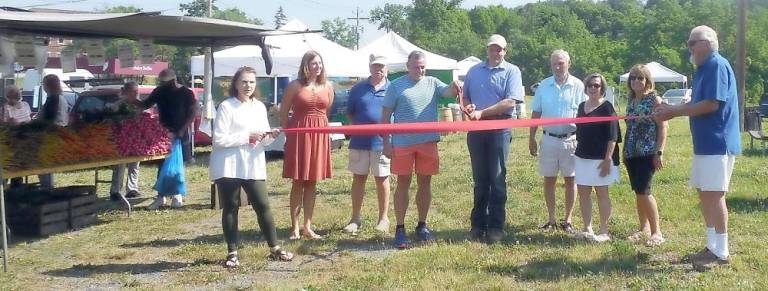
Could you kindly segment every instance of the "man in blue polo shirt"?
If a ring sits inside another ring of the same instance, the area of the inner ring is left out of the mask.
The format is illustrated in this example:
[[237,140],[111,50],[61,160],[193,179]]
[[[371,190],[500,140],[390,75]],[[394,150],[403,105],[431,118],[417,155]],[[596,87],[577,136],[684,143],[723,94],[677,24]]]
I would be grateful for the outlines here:
[[728,212],[725,197],[728,190],[736,156],[741,153],[739,117],[739,108],[735,76],[731,66],[718,52],[719,46],[716,32],[712,28],[705,26],[698,26],[691,31],[687,44],[691,57],[691,61],[697,68],[694,76],[691,102],[676,106],[664,104],[658,106],[655,111],[656,118],[666,120],[680,116],[689,116],[694,154],[690,179],[690,185],[697,189],[706,226],[707,242],[703,250],[690,256],[694,268],[701,271],[720,265],[730,264],[728,236]]
[[[573,232],[572,217],[575,200],[576,185],[574,181],[575,169],[576,128],[575,124],[561,124],[555,125],[543,126],[543,132],[540,143],[541,151],[539,155],[539,145],[536,141],[536,135],[537,127],[531,127],[529,135],[529,151],[532,156],[539,156],[539,174],[544,177],[544,191],[549,220],[541,228],[546,231],[552,230],[558,227],[555,214],[556,198],[556,192],[555,188],[558,175],[563,176],[565,187],[565,216],[559,226],[563,231]],[[532,119],[541,118],[572,118],[576,117],[579,104],[587,99],[582,81],[568,73],[572,62],[569,55],[565,50],[555,50],[550,57],[550,64],[553,75],[540,82],[532,102]]]
[[[349,223],[342,230],[348,233],[356,233],[361,225],[360,212],[363,201],[365,185],[369,173],[374,176],[378,197],[379,218],[375,229],[384,233],[389,231],[388,209],[390,189],[389,179],[390,173],[390,159],[383,155],[383,141],[381,136],[377,135],[364,136],[354,135],[350,138],[348,170],[354,175],[351,189],[352,203],[352,217]],[[386,60],[383,56],[371,54],[369,58],[370,77],[359,82],[351,88],[347,108],[347,114],[351,124],[375,124],[381,121],[382,106],[388,85]]]
[[[490,245],[503,239],[505,222],[505,206],[507,198],[506,179],[506,166],[511,138],[511,129],[476,131],[467,133],[467,142],[472,166],[474,186],[474,203],[471,213],[471,226],[469,237],[473,240],[486,240]],[[522,84],[521,73],[518,67],[505,61],[507,42],[503,36],[494,33],[487,41],[487,60],[472,67],[465,77],[463,91],[465,109],[471,120],[506,119],[512,118],[516,103],[524,101],[524,88]]]

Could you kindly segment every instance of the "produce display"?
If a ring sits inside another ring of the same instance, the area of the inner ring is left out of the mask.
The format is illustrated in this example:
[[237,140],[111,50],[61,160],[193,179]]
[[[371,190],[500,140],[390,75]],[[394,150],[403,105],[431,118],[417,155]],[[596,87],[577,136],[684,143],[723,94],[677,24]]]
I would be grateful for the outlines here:
[[167,153],[171,144],[168,131],[160,125],[158,121],[149,114],[143,114],[138,117],[133,119],[127,119],[120,123],[116,123],[113,128],[113,135],[118,147],[120,156],[153,156]]
[[170,143],[167,130],[160,125],[158,119],[147,114],[133,116],[129,118],[105,119],[95,122],[87,122],[68,127],[61,127],[40,121],[36,121],[18,126],[0,126],[0,159],[4,171],[14,171],[76,164],[79,163],[130,157],[152,156],[165,154],[169,151]]

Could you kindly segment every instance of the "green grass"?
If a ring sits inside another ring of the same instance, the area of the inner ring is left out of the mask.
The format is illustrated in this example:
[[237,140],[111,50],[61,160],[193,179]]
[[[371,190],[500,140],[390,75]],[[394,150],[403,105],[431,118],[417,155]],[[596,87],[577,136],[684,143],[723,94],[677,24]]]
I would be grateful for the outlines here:
[[[390,237],[378,235],[372,229],[376,215],[373,184],[369,181],[363,214],[364,230],[355,237],[340,232],[350,215],[349,191],[351,176],[346,170],[347,149],[333,152],[334,178],[320,183],[315,217],[316,227],[328,236],[322,241],[284,242],[284,246],[298,255],[293,263],[278,263],[267,260],[267,246],[262,240],[251,208],[241,208],[241,268],[227,271],[220,266],[226,251],[222,236],[219,211],[208,209],[210,199],[205,150],[200,151],[197,164],[188,168],[189,192],[188,207],[182,210],[145,211],[150,200],[141,201],[130,219],[116,206],[104,208],[99,215],[99,223],[81,230],[39,239],[16,240],[9,249],[10,272],[0,275],[0,289],[78,289],[89,288],[168,289],[211,288],[228,289],[517,289],[768,289],[768,253],[765,248],[768,196],[763,185],[768,174],[768,157],[749,150],[737,160],[728,201],[731,213],[730,234],[733,257],[732,266],[705,273],[694,272],[682,258],[702,246],[703,228],[696,193],[686,186],[692,154],[687,120],[672,121],[664,170],[657,175],[653,188],[659,203],[662,228],[668,240],[662,247],[652,248],[632,244],[623,239],[637,228],[634,199],[625,172],[620,183],[609,188],[614,206],[610,226],[614,242],[598,245],[577,241],[561,233],[542,233],[536,228],[546,220],[540,177],[536,173],[536,160],[527,154],[527,129],[515,129],[508,170],[507,232],[511,234],[498,244],[491,246],[464,240],[469,224],[472,182],[464,134],[446,135],[440,144],[441,174],[433,179],[433,204],[428,221],[440,239],[436,244],[418,246],[406,251],[391,250]],[[286,240],[289,224],[287,200],[290,182],[280,177],[282,162],[274,159],[268,165],[271,201],[280,240]],[[92,182],[93,172],[84,171],[56,175],[58,186]],[[142,167],[141,187],[147,197],[156,170],[154,164]],[[416,224],[413,202],[406,221],[409,230]],[[562,216],[563,194],[558,189],[558,216]],[[100,185],[98,194],[106,201],[107,185]],[[581,220],[576,209],[574,223],[581,228]]]

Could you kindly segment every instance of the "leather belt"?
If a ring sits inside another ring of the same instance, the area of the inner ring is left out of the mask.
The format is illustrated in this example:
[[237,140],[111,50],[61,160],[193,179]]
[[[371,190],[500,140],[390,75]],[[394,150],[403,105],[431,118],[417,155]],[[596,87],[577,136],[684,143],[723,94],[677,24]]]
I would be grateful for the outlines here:
[[575,132],[568,133],[564,134],[557,134],[545,131],[544,130],[544,134],[549,135],[549,136],[561,139],[564,139],[569,137],[576,134],[575,133]]

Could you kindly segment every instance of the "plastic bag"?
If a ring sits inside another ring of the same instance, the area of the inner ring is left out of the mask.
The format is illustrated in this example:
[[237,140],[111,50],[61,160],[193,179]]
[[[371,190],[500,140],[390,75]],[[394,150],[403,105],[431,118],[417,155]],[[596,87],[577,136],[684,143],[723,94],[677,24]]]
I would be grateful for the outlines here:
[[160,169],[156,183],[154,188],[160,196],[166,196],[178,194],[185,196],[186,194],[186,188],[184,168],[182,144],[181,139],[174,139],[170,154],[165,160]]

